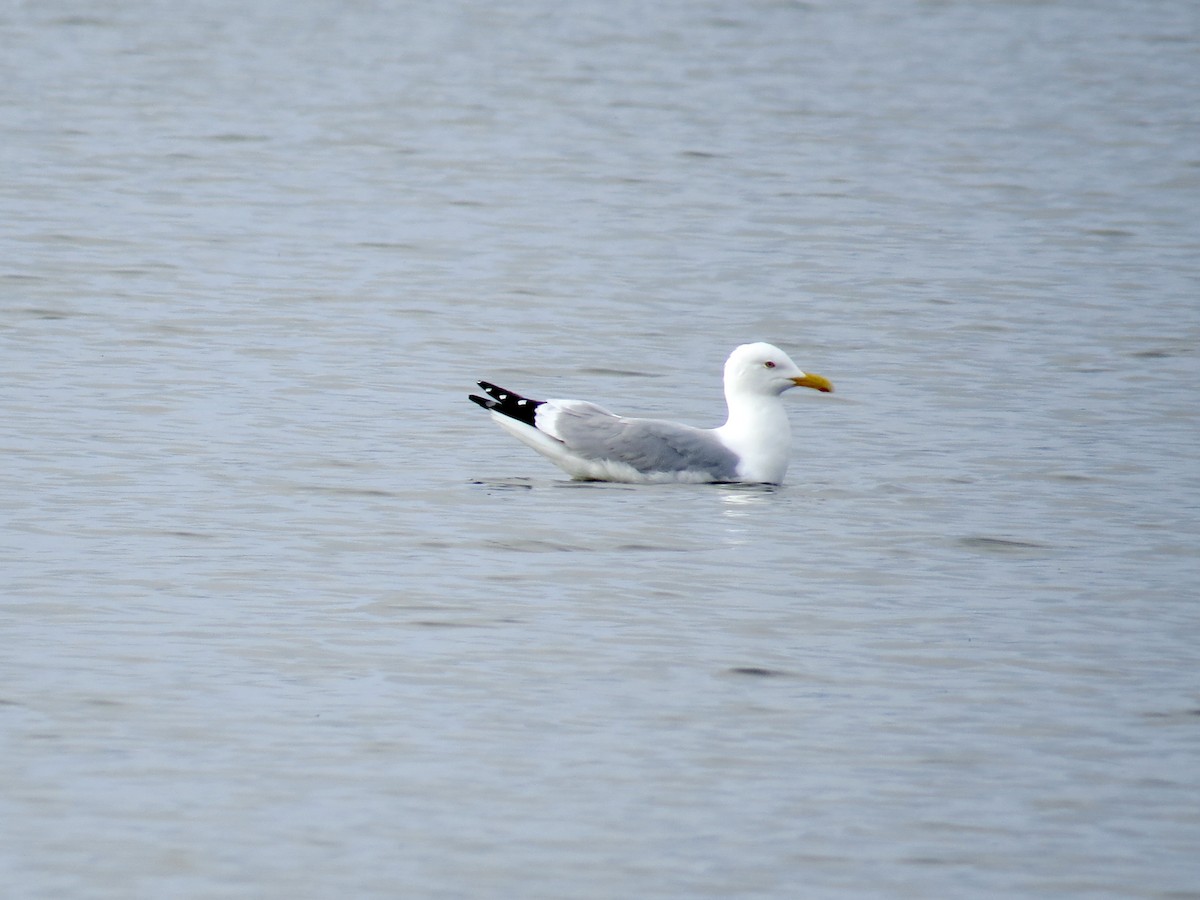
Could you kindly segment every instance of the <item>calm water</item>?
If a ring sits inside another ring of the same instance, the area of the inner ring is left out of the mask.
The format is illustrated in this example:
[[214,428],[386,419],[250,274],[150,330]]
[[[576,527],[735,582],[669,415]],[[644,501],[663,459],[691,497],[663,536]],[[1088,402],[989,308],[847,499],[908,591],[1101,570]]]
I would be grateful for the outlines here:
[[[3,450],[0,874],[12,898],[1200,897],[1200,466],[1200,123],[1200,20],[1194,2],[752,2],[417,4],[290,2],[11,3],[1,12],[0,445]],[[721,420],[720,366],[733,344],[763,339],[836,382],[836,395],[788,395],[798,444],[784,489],[577,485],[497,429],[464,396],[476,379],[712,426]]]

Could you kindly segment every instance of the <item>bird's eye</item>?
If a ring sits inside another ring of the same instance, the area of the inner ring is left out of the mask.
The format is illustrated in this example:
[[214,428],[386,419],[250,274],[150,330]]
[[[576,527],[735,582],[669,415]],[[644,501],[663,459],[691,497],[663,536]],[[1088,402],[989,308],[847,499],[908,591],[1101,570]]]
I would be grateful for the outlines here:
[[776,363],[772,361],[768,361],[764,363],[766,368],[772,369],[776,367]]

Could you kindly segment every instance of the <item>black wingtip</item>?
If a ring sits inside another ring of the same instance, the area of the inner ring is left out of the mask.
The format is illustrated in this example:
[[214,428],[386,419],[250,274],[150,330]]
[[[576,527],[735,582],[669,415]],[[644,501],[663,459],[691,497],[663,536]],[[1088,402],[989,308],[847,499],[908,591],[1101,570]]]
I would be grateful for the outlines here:
[[536,409],[544,402],[526,398],[484,380],[476,383],[487,394],[487,398],[469,395],[469,399],[482,407],[536,427]]

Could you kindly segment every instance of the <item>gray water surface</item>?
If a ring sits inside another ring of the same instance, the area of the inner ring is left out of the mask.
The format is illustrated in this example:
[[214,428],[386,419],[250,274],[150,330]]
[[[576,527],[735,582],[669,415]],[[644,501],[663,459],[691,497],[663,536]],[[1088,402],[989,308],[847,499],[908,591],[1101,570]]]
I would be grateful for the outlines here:
[[[1193,2],[542,3],[135,2],[12,4],[0,14],[0,211],[0,499],[7,521],[0,533],[0,873],[7,896],[26,898],[1200,897],[1200,465],[1200,265],[1200,25]],[[496,428],[464,397],[476,380],[709,426],[721,423],[720,364],[735,343],[769,339],[838,386],[835,395],[788,394],[796,444],[783,488],[576,484]]]

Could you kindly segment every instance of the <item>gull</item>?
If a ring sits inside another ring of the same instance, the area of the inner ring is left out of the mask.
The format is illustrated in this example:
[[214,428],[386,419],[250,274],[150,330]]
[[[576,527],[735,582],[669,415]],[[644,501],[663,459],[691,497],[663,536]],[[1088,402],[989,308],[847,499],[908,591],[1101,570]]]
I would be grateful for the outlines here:
[[724,365],[724,390],[728,411],[727,421],[718,428],[704,429],[657,419],[622,417],[588,401],[565,399],[533,400],[484,381],[477,382],[487,397],[469,395],[469,399],[490,412],[493,420],[517,439],[549,459],[576,480],[634,483],[782,483],[789,465],[790,423],[780,395],[796,386],[832,393],[833,385],[822,375],[804,372],[779,347],[759,342],[741,345],[733,351]]

